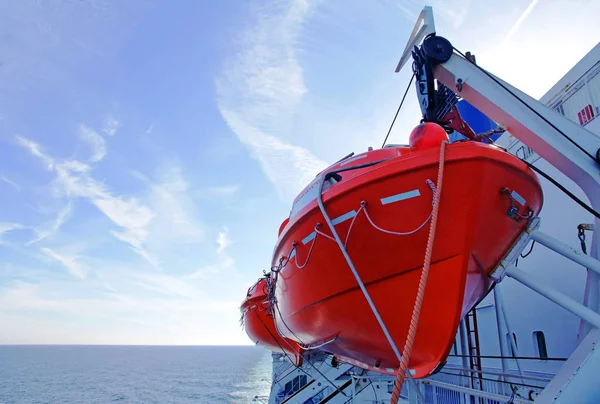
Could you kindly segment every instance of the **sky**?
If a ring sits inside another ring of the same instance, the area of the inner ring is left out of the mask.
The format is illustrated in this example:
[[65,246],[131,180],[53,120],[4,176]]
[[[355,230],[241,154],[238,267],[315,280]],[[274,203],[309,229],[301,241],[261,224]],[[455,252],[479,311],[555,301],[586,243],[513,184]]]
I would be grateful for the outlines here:
[[[409,0],[350,2],[341,0],[193,1],[26,0],[0,3],[0,344],[123,344],[214,345],[251,344],[239,322],[239,307],[249,286],[269,267],[279,224],[287,217],[294,197],[319,171],[345,155],[380,146],[411,73],[407,70],[397,74],[393,71],[424,2]],[[600,37],[600,3],[590,0],[508,0],[500,2],[457,0],[432,2],[438,34],[447,37],[459,50],[474,52],[480,65],[538,99],[595,45]],[[393,143],[403,143],[420,118],[413,90],[389,139]]]

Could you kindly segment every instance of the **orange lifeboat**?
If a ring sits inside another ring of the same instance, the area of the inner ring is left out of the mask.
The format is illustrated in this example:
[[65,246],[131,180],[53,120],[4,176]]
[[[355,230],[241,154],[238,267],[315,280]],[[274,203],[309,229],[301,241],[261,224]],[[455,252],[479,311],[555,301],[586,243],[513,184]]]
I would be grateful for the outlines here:
[[[317,198],[321,185],[323,205],[399,351],[405,343],[424,260],[440,156],[439,140],[436,147],[394,146],[370,151],[338,162],[321,173],[295,198],[290,216],[282,225],[271,265],[277,266],[275,323],[283,336],[306,346],[315,346],[355,365],[385,373],[396,374],[399,362],[365,298],[319,208]],[[542,191],[536,176],[522,161],[492,145],[475,142],[456,142],[446,146],[444,176],[431,264],[409,366],[414,378],[426,377],[443,364],[452,346],[460,319],[490,291],[494,283],[489,276],[525,228],[529,219],[538,215],[542,205]]]
[[249,288],[246,298],[240,308],[242,315],[242,323],[247,334],[254,343],[262,347],[271,351],[285,354],[295,366],[301,366],[301,350],[297,343],[281,337],[277,331],[272,314],[271,314],[267,297],[267,278],[262,278],[255,284]]

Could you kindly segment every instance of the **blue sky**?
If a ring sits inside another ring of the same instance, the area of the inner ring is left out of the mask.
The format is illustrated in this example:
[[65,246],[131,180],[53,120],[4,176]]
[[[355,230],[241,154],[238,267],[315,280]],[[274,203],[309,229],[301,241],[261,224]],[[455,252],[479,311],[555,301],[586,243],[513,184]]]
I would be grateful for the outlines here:
[[[352,151],[360,152],[381,143],[410,74],[393,72],[423,2],[386,0],[353,3],[340,0],[180,2],[130,0],[126,1],[92,1],[4,2],[0,7],[0,343],[171,344],[250,344],[239,324],[239,307],[248,286],[268,268],[279,224],[287,215],[294,196],[320,169]],[[460,49],[474,51],[481,65],[538,98],[595,44],[600,35],[596,20],[600,4],[590,1],[548,1],[508,0],[500,3],[461,0],[433,2],[438,32]],[[412,96],[391,136],[391,142],[403,142],[420,117]]]

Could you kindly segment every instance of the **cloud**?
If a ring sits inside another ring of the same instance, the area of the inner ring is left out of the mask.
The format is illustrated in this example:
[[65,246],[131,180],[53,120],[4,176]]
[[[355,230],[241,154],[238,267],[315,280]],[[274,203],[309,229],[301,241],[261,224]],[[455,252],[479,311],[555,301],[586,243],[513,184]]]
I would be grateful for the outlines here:
[[0,242],[2,241],[3,237],[4,234],[14,230],[24,229],[26,227],[20,224],[16,223],[14,223],[0,222]]
[[120,126],[120,122],[113,116],[112,115],[108,115],[104,120],[103,124],[103,128],[102,131],[106,134],[110,136],[114,136]]
[[304,81],[302,69],[296,55],[295,43],[300,29],[311,6],[310,2],[297,0],[293,2],[281,12],[281,8],[277,3],[272,11],[260,15],[258,23],[242,37],[242,45],[237,55],[216,82],[219,109],[224,119],[232,130],[260,164],[262,170],[277,189],[281,198],[286,199],[293,198],[306,183],[306,179],[313,176],[327,165],[302,147],[287,143],[275,136],[288,127],[290,119],[295,112],[307,90]]
[[188,182],[184,179],[181,168],[177,163],[171,162],[160,166],[155,175],[156,179],[151,185],[148,200],[153,209],[158,214],[154,223],[156,230],[172,240],[176,239],[184,241],[197,242],[203,240],[203,230],[197,215],[196,205],[188,192],[189,188]]
[[145,249],[144,242],[148,235],[148,226],[155,213],[136,198],[114,197],[110,196],[108,197],[93,199],[92,203],[114,223],[122,229],[121,231],[111,231],[112,235],[119,240],[128,244],[132,247],[134,251],[149,262],[153,267],[159,267],[159,263],[155,257]]
[[88,165],[79,161],[68,160],[57,164],[55,168],[56,176],[53,186],[53,190],[58,196],[78,197],[91,199],[98,198],[110,198],[110,195],[106,188],[103,184],[97,182],[90,176],[89,172],[91,169]]
[[44,254],[63,265],[72,275],[82,279],[85,277],[85,270],[84,266],[77,262],[77,257],[57,253],[49,248],[42,248],[41,250]]
[[187,298],[191,299],[198,296],[199,292],[195,286],[186,280],[171,276],[159,274],[139,274],[135,277],[141,280],[135,284],[149,290],[163,294]]
[[11,186],[18,191],[22,190],[21,189],[21,187],[17,184],[6,177],[2,175],[0,175],[0,181],[4,182]]
[[266,134],[239,118],[238,114],[222,108],[221,112],[229,125],[243,142],[250,148],[253,157],[258,160],[265,175],[275,186],[281,198],[287,200],[294,197],[309,183],[314,179],[315,175],[327,167],[327,163],[316,157],[304,148],[285,143],[274,136]]
[[35,228],[34,231],[36,234],[36,238],[28,242],[27,245],[33,244],[50,237],[59,231],[62,226],[68,219],[70,215],[72,209],[72,205],[70,201],[64,208],[60,210],[55,220],[44,225],[38,228]]
[[[28,148],[34,155],[52,162],[51,169],[57,174],[52,184],[53,193],[58,197],[81,198],[91,203],[118,228],[111,230],[110,234],[120,241],[129,245],[134,252],[156,268],[160,268],[160,261],[155,253],[157,250],[165,252],[165,246],[172,242],[199,242],[203,240],[204,231],[198,218],[196,205],[189,192],[189,185],[183,177],[181,169],[178,164],[172,162],[165,164],[157,170],[154,181],[142,175],[137,176],[148,184],[148,193],[141,197],[137,196],[113,195],[105,185],[95,180],[92,175],[93,168],[86,163],[76,160],[59,161],[43,153],[40,146],[36,144]],[[66,210],[54,223],[47,225],[38,231],[38,237],[29,243],[34,243],[47,237],[56,232],[68,217]],[[81,126],[81,135],[96,142],[101,137],[89,127]],[[28,139],[21,138],[22,144],[32,144]]]
[[90,158],[90,162],[97,162],[103,159],[106,154],[105,142],[103,137],[99,135],[96,131],[82,124],[79,127],[79,134],[80,138],[89,144],[92,150],[92,155]]
[[500,47],[504,46],[509,40],[519,29],[522,24],[538,3],[538,0],[532,0],[528,6],[519,17],[515,23],[511,27],[506,35],[502,41]]
[[232,242],[229,236],[229,229],[223,226],[223,230],[219,231],[215,240],[217,246],[216,252],[217,258],[216,263],[206,266],[195,271],[185,277],[185,279],[201,279],[211,275],[215,275],[225,270],[233,269],[235,261],[226,251]]
[[237,193],[240,187],[237,185],[225,185],[219,186],[206,188],[194,191],[193,193],[194,197],[202,199],[206,199],[219,198],[229,197]]
[[222,231],[218,233],[217,239],[216,241],[218,245],[217,254],[223,254],[225,250],[229,245],[231,241],[230,240],[228,236],[228,232],[229,232],[227,227],[224,227]]
[[36,143],[22,137],[18,137],[18,141],[23,145],[34,155],[46,162],[51,162],[47,168],[55,171],[56,177],[53,183],[53,190],[56,196],[77,197],[86,199],[115,224],[122,229],[110,232],[114,237],[130,245],[134,251],[144,258],[153,266],[158,267],[158,262],[152,254],[145,249],[144,242],[148,234],[148,225],[154,216],[154,212],[137,198],[131,197],[113,196],[103,184],[96,181],[91,175],[91,166],[77,160],[69,160],[58,162],[53,158],[43,153],[41,147]]
[[[50,343],[103,344],[178,344],[189,345],[201,341],[206,344],[244,344],[250,342],[239,326],[239,299],[232,300],[222,296],[218,300],[206,295],[189,280],[183,280],[160,274],[136,276],[128,273],[127,284],[152,293],[139,293],[135,295],[122,294],[107,290],[102,280],[89,277],[82,283],[71,279],[57,279],[31,283],[16,280],[0,289],[0,320],[7,332],[0,333],[0,343],[21,343],[46,344]],[[90,293],[104,287],[105,291],[101,296]],[[236,286],[241,296],[247,287]],[[207,331],[206,323],[217,325]],[[95,320],[81,322],[82,318]],[[23,312],[33,313],[24,317]]]
[[456,30],[462,26],[472,6],[472,0],[464,0],[449,2],[443,1],[437,1],[432,5],[435,13],[435,10],[439,10],[438,15],[447,23],[451,24],[452,28]]
[[50,157],[50,156],[43,152],[41,146],[37,143],[29,139],[25,138],[21,136],[16,136],[17,144],[27,149],[30,153],[39,158],[46,164],[48,170],[52,169],[54,165],[54,159]]
[[113,196],[104,186],[93,179],[90,174],[90,167],[78,161],[67,161],[56,165],[57,179],[55,186],[56,192],[72,197],[80,197],[89,200],[93,205],[116,225],[120,227],[120,231],[111,231],[112,235],[119,240],[130,245],[134,251],[155,267],[159,266],[158,262],[155,257],[144,248],[144,242],[148,234],[148,225],[154,216],[154,212],[137,198]]

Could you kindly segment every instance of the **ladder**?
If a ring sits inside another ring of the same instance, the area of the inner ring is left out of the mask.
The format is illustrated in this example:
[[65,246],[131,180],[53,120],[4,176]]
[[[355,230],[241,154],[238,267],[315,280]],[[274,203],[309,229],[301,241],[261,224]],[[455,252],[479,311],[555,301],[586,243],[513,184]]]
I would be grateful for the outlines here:
[[481,369],[482,371],[479,343],[479,339],[477,323],[476,309],[474,306],[467,314],[465,318],[467,334],[467,338],[469,357],[469,366],[471,370],[475,370],[480,372],[471,372],[471,388],[481,390],[483,389]]

